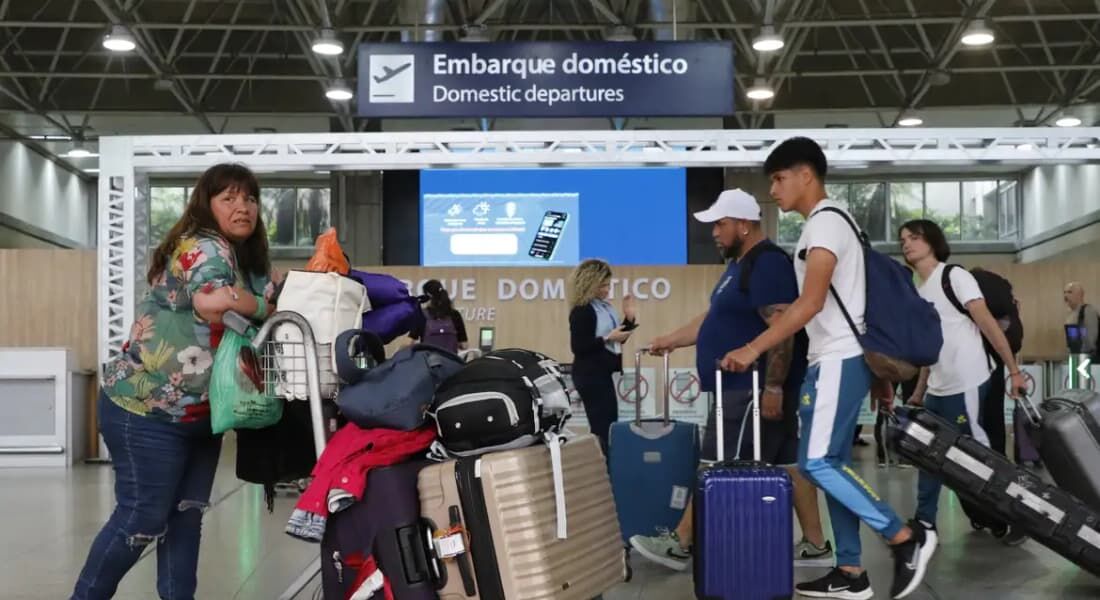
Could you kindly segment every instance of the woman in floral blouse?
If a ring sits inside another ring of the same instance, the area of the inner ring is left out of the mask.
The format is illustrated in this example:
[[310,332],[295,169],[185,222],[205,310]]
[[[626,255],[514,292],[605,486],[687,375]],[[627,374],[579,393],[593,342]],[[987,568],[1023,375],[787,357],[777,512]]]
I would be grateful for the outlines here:
[[98,404],[99,427],[110,452],[116,478],[116,508],[93,543],[72,595],[73,600],[112,598],[122,577],[136,562],[147,545],[157,541],[158,593],[161,599],[188,600],[194,598],[202,515],[208,504],[221,446],[221,436],[212,435],[208,394],[212,361],[223,332],[222,315],[230,310],[261,320],[267,316],[273,288],[266,233],[259,211],[259,186],[254,174],[242,165],[219,164],[206,171],[196,184],[185,212],[153,254],[147,278],[150,288],[138,306],[129,339],[118,356],[104,368],[104,381]]

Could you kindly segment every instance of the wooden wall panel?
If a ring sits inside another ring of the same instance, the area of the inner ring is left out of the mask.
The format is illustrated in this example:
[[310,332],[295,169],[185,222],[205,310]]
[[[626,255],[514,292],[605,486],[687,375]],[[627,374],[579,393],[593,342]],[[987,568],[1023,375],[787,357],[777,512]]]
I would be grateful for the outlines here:
[[[22,249],[0,251],[0,346],[67,346],[76,349],[80,368],[96,369],[96,252],[89,250],[50,250]],[[472,338],[481,326],[495,326],[498,346],[518,346],[539,349],[563,361],[571,360],[568,344],[568,308],[563,298],[542,299],[544,280],[551,281],[550,291],[558,293],[557,280],[562,279],[561,293],[570,269],[374,267],[364,269],[387,272],[416,284],[429,277],[444,280],[449,288],[458,287],[455,304],[473,317],[467,324]],[[1062,327],[1067,311],[1062,301],[1062,289],[1067,281],[1080,281],[1086,288],[1087,298],[1100,305],[1100,265],[1087,262],[1054,262],[1031,264],[993,264],[988,267],[1012,280],[1019,300],[1026,331],[1024,357],[1033,360],[1065,357]],[[649,293],[656,278],[667,279],[669,296],[664,299],[639,299],[640,327],[627,346],[627,352],[684,323],[706,309],[710,292],[723,270],[719,265],[672,267],[615,267],[615,277],[633,282],[648,280],[640,289]],[[501,279],[519,284],[527,278],[536,281],[540,297],[528,301],[519,296],[505,300],[498,297]],[[691,351],[674,354],[673,366],[692,366],[695,357]],[[473,293],[473,299],[463,298],[463,280]],[[303,262],[281,262],[283,269],[300,266]],[[615,305],[620,305],[621,289],[616,286]],[[488,319],[490,308],[494,318]]]
[[19,249],[0,251],[0,346],[36,346],[69,347],[75,351],[79,368],[95,370],[97,358],[97,331],[96,250],[61,250]]

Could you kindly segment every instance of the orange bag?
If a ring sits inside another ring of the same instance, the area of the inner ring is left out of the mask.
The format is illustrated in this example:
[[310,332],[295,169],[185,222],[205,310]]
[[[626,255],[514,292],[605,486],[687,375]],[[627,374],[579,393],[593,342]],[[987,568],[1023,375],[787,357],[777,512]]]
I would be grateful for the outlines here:
[[336,272],[346,276],[350,269],[349,263],[337,239],[335,227],[330,229],[316,238],[315,251],[305,268],[306,271],[320,272]]

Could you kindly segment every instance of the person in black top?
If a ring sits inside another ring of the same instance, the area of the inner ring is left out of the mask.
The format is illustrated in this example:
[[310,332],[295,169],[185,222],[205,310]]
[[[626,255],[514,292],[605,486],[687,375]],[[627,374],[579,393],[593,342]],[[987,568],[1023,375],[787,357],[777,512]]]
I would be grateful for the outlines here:
[[599,438],[606,457],[610,427],[618,418],[618,403],[612,375],[622,370],[621,345],[627,341],[636,325],[634,299],[628,295],[623,298],[623,317],[621,321],[614,308],[608,302],[612,273],[608,264],[602,260],[588,259],[579,264],[571,275],[569,285],[570,323],[570,344],[573,355],[572,375],[574,384],[583,402],[591,431]]
[[422,291],[427,302],[424,311],[425,320],[412,329],[409,334],[410,338],[453,352],[466,349],[468,341],[466,329],[461,314],[454,308],[448,293],[440,281],[432,279],[423,284]]

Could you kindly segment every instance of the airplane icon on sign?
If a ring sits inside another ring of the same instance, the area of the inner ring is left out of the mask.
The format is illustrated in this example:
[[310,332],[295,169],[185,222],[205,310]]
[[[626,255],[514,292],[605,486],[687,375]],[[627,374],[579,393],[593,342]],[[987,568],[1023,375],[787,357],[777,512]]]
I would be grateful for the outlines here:
[[391,68],[387,66],[383,66],[382,69],[384,73],[381,75],[377,75],[373,76],[374,81],[380,84],[395,77],[412,66],[411,61],[395,68]]

